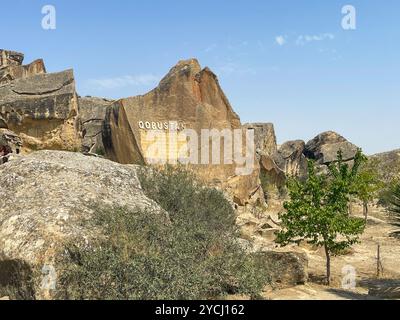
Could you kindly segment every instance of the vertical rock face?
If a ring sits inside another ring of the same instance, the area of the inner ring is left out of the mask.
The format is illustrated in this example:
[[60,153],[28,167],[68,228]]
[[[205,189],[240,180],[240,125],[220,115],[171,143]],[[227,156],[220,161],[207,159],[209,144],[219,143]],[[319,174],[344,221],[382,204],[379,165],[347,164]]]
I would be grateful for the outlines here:
[[21,79],[14,80],[7,84],[0,87],[0,127],[6,128],[12,130],[22,138],[25,151],[42,149],[65,150],[77,150],[80,146],[77,97],[75,91],[75,83],[72,69],[67,71],[51,74],[41,74]]
[[80,118],[82,125],[82,151],[89,153],[95,153],[101,155],[105,154],[102,137],[102,129],[107,109],[107,107],[111,105],[114,101],[105,99],[93,97],[78,98],[79,104],[79,112]]
[[12,154],[19,154],[21,149],[22,149],[22,142],[20,138],[13,132],[6,129],[0,129],[0,165],[5,163],[9,161],[9,156]]
[[275,133],[274,126],[272,123],[250,123],[243,126],[250,130],[254,130],[255,136],[255,141],[256,149],[259,154],[272,155],[277,152],[277,141]]
[[287,176],[304,177],[307,173],[307,160],[303,153],[305,148],[305,143],[301,140],[296,140],[294,141],[289,141],[280,146],[278,150],[273,157],[277,165],[285,172]]
[[[181,61],[162,79],[158,87],[144,95],[120,100],[112,104],[107,110],[103,132],[103,141],[107,156],[113,160],[122,163],[145,163],[148,156],[149,145],[152,141],[147,134],[150,130],[160,130],[168,134],[175,131],[182,131],[182,129],[192,129],[200,138],[203,129],[214,129],[220,132],[225,129],[233,130],[242,128],[239,118],[232,108],[228,100],[220,87],[216,75],[207,68],[202,70],[197,60],[192,60]],[[251,165],[255,167],[250,175],[243,176],[236,173],[237,164],[200,164],[191,166],[200,177],[212,184],[228,190],[234,197],[239,204],[245,204],[261,193],[259,183],[259,168],[254,158]],[[173,153],[175,147],[170,142],[166,142],[164,147],[159,147]],[[201,155],[201,141],[198,146],[198,150]],[[182,145],[177,146],[178,150]],[[187,142],[183,140],[183,145]],[[219,150],[223,150],[223,146]]]

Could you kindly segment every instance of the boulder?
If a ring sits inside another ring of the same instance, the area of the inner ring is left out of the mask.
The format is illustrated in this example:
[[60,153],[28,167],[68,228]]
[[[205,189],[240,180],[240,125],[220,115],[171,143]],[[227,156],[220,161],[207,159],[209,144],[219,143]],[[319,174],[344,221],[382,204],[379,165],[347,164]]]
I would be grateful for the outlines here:
[[307,254],[303,253],[295,252],[286,252],[266,251],[262,252],[263,261],[265,262],[266,268],[270,271],[272,278],[273,283],[276,283],[282,287],[289,287],[304,284],[308,282],[308,259]]
[[56,282],[55,262],[62,252],[64,242],[73,240],[88,241],[101,237],[101,231],[86,227],[85,221],[91,219],[96,206],[125,207],[129,209],[151,209],[166,214],[156,203],[145,196],[138,179],[138,167],[133,165],[123,165],[104,159],[84,156],[84,154],[59,151],[37,151],[26,156],[20,155],[14,156],[10,161],[0,167],[1,186],[0,195],[0,296],[18,293],[10,298],[26,298],[46,299],[51,298],[52,292],[48,287],[42,285],[46,272],[53,269]]
[[[198,157],[198,164],[191,163],[189,167],[202,179],[211,185],[228,191],[239,205],[243,205],[257,199],[262,196],[259,179],[259,166],[254,154],[250,162],[253,168],[249,174],[243,175],[237,173],[238,166],[234,163],[222,163],[225,148],[222,137],[220,148],[221,161],[217,164],[201,164],[200,158],[202,147],[206,147],[209,142],[203,143],[200,139],[203,129],[214,129],[220,132],[225,129],[246,131],[241,125],[239,117],[233,110],[228,100],[222,90],[215,74],[207,68],[202,69],[196,59],[179,61],[161,81],[157,88],[142,96],[138,96],[120,100],[113,103],[107,110],[103,131],[103,141],[107,157],[121,163],[148,163],[153,156],[149,152],[154,145],[154,140],[148,137],[148,132],[156,129],[169,135],[184,129],[191,129],[196,133]],[[160,142],[158,148],[167,158],[172,151],[176,156],[176,150],[184,148],[187,143],[186,139],[178,144],[172,144],[168,142]]]
[[304,153],[307,158],[316,160],[318,164],[322,164],[326,165],[331,163],[337,160],[337,154],[340,149],[342,152],[344,161],[350,161],[354,159],[354,157],[358,150],[358,147],[348,141],[340,135],[332,131],[328,131],[320,134],[313,139],[308,142],[305,147]]
[[255,136],[255,144],[257,153],[264,155],[272,155],[277,152],[277,141],[275,133],[274,126],[272,123],[249,123],[244,125],[245,128],[249,130],[254,130]]
[[274,161],[280,169],[284,171],[287,176],[292,176],[301,178],[307,176],[307,160],[303,153],[305,148],[305,143],[301,140],[295,140],[286,142],[280,146],[278,150],[273,156]]
[[72,69],[63,72],[51,74],[41,74],[22,79],[18,79],[0,87],[0,125],[4,128],[10,129],[19,135],[23,141],[24,151],[28,151],[42,149],[71,150],[75,150],[79,149],[81,143],[79,133],[80,129],[78,119],[78,105],[75,90],[75,83]]
[[101,98],[91,97],[78,98],[79,104],[79,114],[82,125],[82,152],[103,155],[105,154],[102,138],[102,131],[103,123],[105,118],[107,107],[111,105],[114,101]]

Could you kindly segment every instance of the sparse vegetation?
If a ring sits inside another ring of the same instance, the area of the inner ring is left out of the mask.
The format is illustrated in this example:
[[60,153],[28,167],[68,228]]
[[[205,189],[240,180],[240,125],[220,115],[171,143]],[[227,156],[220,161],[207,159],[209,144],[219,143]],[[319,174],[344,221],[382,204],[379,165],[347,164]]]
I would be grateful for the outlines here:
[[71,299],[201,299],[220,296],[230,293],[248,294],[255,298],[269,280],[267,269],[258,256],[246,253],[239,245],[236,239],[237,234],[234,211],[228,202],[218,190],[203,187],[187,170],[168,168],[162,171],[142,171],[139,178],[148,197],[156,201],[168,214],[150,211],[137,210],[133,212],[122,208],[97,208],[92,222],[94,227],[103,228],[106,238],[93,244],[87,245],[68,244],[62,263],[63,269],[60,281],[59,297]]
[[332,255],[336,255],[358,242],[358,237],[364,232],[365,224],[362,219],[351,217],[348,212],[349,201],[354,189],[354,185],[358,184],[360,166],[366,160],[360,150],[356,156],[352,168],[342,160],[342,155],[339,151],[337,162],[330,165],[328,174],[317,174],[315,164],[310,160],[308,167],[308,177],[306,181],[302,182],[295,179],[289,179],[288,186],[290,200],[284,203],[285,213],[281,214],[283,231],[278,232],[276,242],[284,246],[292,243],[299,244],[303,241],[325,249],[326,257],[326,283],[330,285],[331,271],[330,259]]
[[390,202],[390,207],[389,209],[392,214],[393,214],[395,222],[396,225],[400,227],[400,183],[393,187],[391,195],[389,202]]

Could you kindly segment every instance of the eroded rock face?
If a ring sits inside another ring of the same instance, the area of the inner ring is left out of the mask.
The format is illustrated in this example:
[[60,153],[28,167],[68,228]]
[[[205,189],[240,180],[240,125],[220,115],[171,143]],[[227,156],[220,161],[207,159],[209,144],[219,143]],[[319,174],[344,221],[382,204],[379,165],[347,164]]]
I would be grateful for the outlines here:
[[[230,130],[243,129],[239,118],[232,108],[221,88],[215,74],[207,68],[202,70],[197,60],[180,61],[161,81],[158,87],[144,95],[120,100],[112,104],[107,110],[103,131],[103,141],[107,157],[121,163],[147,163],[150,140],[147,136],[147,132],[151,130],[159,130],[168,133],[185,129],[193,129],[200,138],[203,129]],[[234,198],[236,203],[243,205],[262,195],[259,182],[259,168],[254,156],[253,163],[254,169],[251,174],[244,176],[236,174],[237,164],[202,164],[190,166],[201,178],[210,184],[228,191]],[[200,155],[201,142],[199,142],[198,150]],[[170,144],[165,144],[171,150]]]
[[275,133],[274,126],[272,123],[250,123],[243,126],[250,130],[254,130],[255,134],[255,142],[257,153],[264,155],[272,155],[277,152],[277,141]]
[[284,171],[287,176],[302,177],[306,176],[307,172],[307,160],[303,153],[305,148],[305,143],[301,140],[295,140],[286,142],[280,146],[278,150],[273,156],[273,158],[278,166],[280,168]]
[[[159,206],[143,194],[137,175],[138,167],[133,165],[122,165],[108,160],[92,157],[87,157],[79,153],[56,151],[39,151],[26,156],[15,156],[7,163],[0,167],[1,186],[0,193],[0,267],[0,295],[5,293],[1,290],[8,285],[29,285],[26,281],[19,281],[20,274],[38,276],[33,270],[39,270],[39,278],[34,278],[36,284],[24,291],[26,295],[33,294],[34,298],[49,298],[48,293],[41,288],[41,271],[44,266],[53,266],[64,241],[75,239],[98,239],[101,235],[101,230],[88,229],[83,222],[91,219],[95,204],[106,206],[126,207],[133,210],[137,208],[155,210],[165,214]],[[12,283],[6,270],[11,270],[18,281]]]
[[46,73],[46,71],[43,60],[39,59],[27,65],[21,66],[23,65],[11,65],[6,67],[0,68],[0,86],[7,84],[14,80],[18,79],[27,78],[38,74],[42,74]]
[[335,132],[329,131],[320,134],[306,144],[304,152],[307,158],[316,160],[318,164],[324,164],[326,165],[333,162],[337,159],[337,154],[340,149],[342,152],[344,161],[349,161],[354,159],[354,157],[358,150],[358,147],[348,141],[343,137]]
[[0,68],[5,67],[12,65],[22,65],[22,63],[24,59],[24,54],[18,52],[0,49]]
[[0,165],[5,163],[8,162],[9,158],[11,154],[19,154],[22,148],[22,142],[19,136],[17,135],[13,132],[6,129],[0,129]]
[[0,127],[6,128],[12,130],[20,136],[23,142],[25,151],[42,149],[65,150],[78,150],[80,146],[77,97],[75,91],[75,83],[72,69],[64,72],[49,74],[40,74],[28,78],[18,79],[0,87]]
[[102,132],[103,124],[108,106],[110,106],[114,101],[101,98],[91,97],[84,97],[79,99],[79,112],[80,118],[82,125],[82,151],[84,152],[102,155],[106,154],[105,153],[102,137]]

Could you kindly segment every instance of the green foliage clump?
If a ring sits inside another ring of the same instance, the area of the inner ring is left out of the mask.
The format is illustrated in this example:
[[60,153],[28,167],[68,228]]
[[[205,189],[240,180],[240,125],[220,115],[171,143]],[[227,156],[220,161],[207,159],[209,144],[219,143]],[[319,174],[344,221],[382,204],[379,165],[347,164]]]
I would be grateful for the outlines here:
[[315,246],[324,247],[327,261],[327,284],[330,284],[330,258],[358,242],[358,237],[365,229],[365,222],[361,219],[350,216],[348,210],[350,199],[354,191],[354,185],[361,184],[359,180],[359,170],[362,163],[366,161],[360,150],[356,156],[352,168],[342,160],[342,152],[338,152],[338,160],[329,166],[328,173],[317,174],[315,164],[310,160],[308,167],[308,177],[306,181],[302,182],[295,179],[289,179],[288,186],[290,200],[283,205],[287,212],[281,215],[283,230],[277,234],[276,242],[284,246],[292,243],[300,244],[303,240]]
[[394,185],[392,190],[390,199],[389,201],[390,205],[389,209],[392,214],[393,214],[395,219],[396,225],[400,226],[400,183],[396,185]]
[[256,297],[269,279],[267,270],[258,256],[247,253],[238,245],[234,211],[221,192],[202,186],[192,175],[183,169],[167,167],[164,171],[141,171],[140,176],[142,186],[147,196],[159,204],[167,213],[138,210],[132,212],[124,208],[113,209],[109,208],[97,209],[93,221],[93,227],[99,227],[104,231],[105,239],[89,245],[68,244],[62,266],[60,297],[70,299],[121,299],[125,300],[180,299],[204,299],[232,293],[246,294]]

